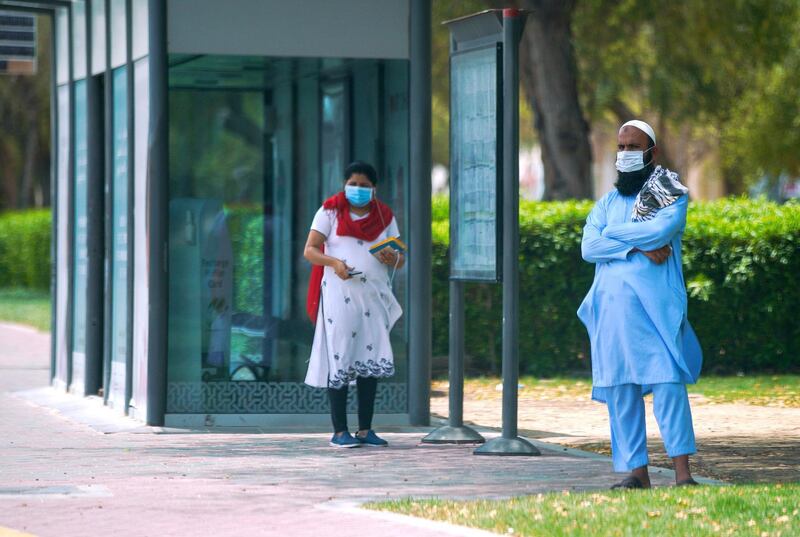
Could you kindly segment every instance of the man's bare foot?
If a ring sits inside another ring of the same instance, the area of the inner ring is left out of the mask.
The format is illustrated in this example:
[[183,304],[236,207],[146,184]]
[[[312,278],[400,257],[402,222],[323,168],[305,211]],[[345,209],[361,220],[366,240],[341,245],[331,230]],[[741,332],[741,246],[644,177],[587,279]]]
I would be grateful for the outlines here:
[[692,477],[689,466],[689,455],[680,455],[682,456],[672,457],[675,474],[676,485],[696,485],[697,483]]
[[631,475],[639,479],[639,481],[643,484],[644,488],[650,488],[651,484],[650,480],[647,466],[643,466],[633,470],[630,475]]

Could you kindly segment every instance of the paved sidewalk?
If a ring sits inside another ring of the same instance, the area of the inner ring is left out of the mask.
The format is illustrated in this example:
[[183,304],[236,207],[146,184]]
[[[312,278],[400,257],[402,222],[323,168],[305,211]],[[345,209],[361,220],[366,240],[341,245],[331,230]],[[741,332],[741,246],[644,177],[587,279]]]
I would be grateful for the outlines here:
[[[382,449],[335,450],[327,447],[328,431],[299,434],[205,433],[150,428],[121,418],[115,433],[105,434],[73,418],[74,411],[57,412],[30,400],[69,401],[66,407],[89,406],[94,403],[40,389],[46,385],[50,337],[0,323],[0,535],[8,528],[41,536],[65,537],[92,534],[155,536],[311,535],[355,530],[365,534],[396,535],[480,535],[467,529],[367,512],[354,508],[361,501],[414,496],[459,498],[498,497],[555,490],[604,489],[616,478],[607,459],[597,456],[582,457],[555,447],[534,458],[472,456],[470,447],[422,447],[418,442],[427,429],[407,430],[386,434],[391,447]],[[654,475],[656,484],[669,484],[668,474]],[[112,411],[96,408],[98,416]]]

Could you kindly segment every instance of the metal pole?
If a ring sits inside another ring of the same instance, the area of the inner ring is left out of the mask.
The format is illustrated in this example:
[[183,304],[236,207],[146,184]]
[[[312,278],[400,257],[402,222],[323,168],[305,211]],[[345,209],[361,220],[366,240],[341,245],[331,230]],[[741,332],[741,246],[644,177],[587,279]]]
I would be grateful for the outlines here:
[[58,233],[58,201],[59,191],[57,182],[58,178],[57,168],[58,164],[58,118],[57,79],[57,27],[55,10],[49,15],[51,32],[50,61],[50,74],[51,78],[50,85],[51,94],[50,99],[50,116],[51,129],[50,133],[51,169],[51,193],[50,197],[51,215],[51,243],[50,250],[51,270],[50,297],[51,303],[50,312],[51,316],[50,369],[49,385],[52,385],[56,375],[56,356],[57,348],[56,344],[57,322],[57,300],[58,294],[57,273],[59,266],[57,255]]
[[493,439],[474,451],[475,455],[540,455],[539,451],[531,443],[517,436],[518,377],[519,373],[518,352],[519,329],[518,308],[519,276],[518,258],[519,240],[519,108],[518,84],[519,80],[518,46],[524,21],[524,15],[517,9],[503,9],[503,231],[503,325],[502,372],[503,376],[502,437]]
[[449,382],[449,419],[451,427],[461,427],[463,423],[464,351],[464,329],[465,319],[463,299],[463,284],[458,281],[450,281],[450,296],[449,305],[450,309],[449,352],[449,368],[448,372]]
[[127,142],[127,174],[126,203],[127,209],[125,217],[127,221],[126,228],[127,239],[126,280],[126,320],[128,328],[126,335],[125,382],[123,406],[125,414],[129,415],[133,389],[133,306],[134,302],[133,293],[134,269],[136,261],[134,255],[134,244],[137,239],[134,234],[134,210],[140,209],[134,205],[135,142],[134,99],[134,76],[132,56],[132,0],[126,0],[125,5],[126,65],[126,120]]
[[456,280],[450,280],[450,289],[449,360],[449,424],[438,428],[422,439],[422,443],[441,444],[453,444],[482,443],[486,440],[473,429],[463,425],[464,349],[464,324],[463,283]]
[[410,243],[409,260],[409,420],[412,425],[430,425],[431,333],[431,140],[431,0],[412,0],[410,7],[410,84],[409,92],[410,127],[410,169],[407,180],[410,207],[409,230]]
[[149,255],[149,301],[150,305],[147,372],[147,413],[146,421],[148,425],[163,425],[166,411],[167,357],[168,278],[167,255],[168,225],[168,112],[167,13],[166,0],[148,0],[149,37],[149,79],[150,111],[148,145],[147,201],[149,240],[147,247]]
[[68,151],[67,166],[67,182],[65,190],[62,194],[66,194],[68,199],[66,222],[67,227],[66,264],[61,268],[67,272],[67,298],[65,332],[64,336],[65,340],[67,358],[65,383],[64,390],[69,391],[72,381],[72,362],[74,307],[74,250],[75,246],[74,235],[74,223],[75,201],[74,196],[75,172],[74,168],[75,160],[75,105],[74,88],[75,84],[74,75],[74,39],[73,10],[71,6],[67,11],[68,45],[68,100],[69,142],[66,148],[61,148]]
[[113,80],[111,64],[111,14],[110,0],[103,0],[105,3],[104,16],[106,40],[104,81],[104,166],[105,178],[103,185],[105,218],[104,233],[104,251],[103,272],[104,276],[103,311],[103,393],[104,403],[108,404],[111,386],[112,348],[112,332],[113,284],[112,280],[113,258],[113,227],[112,223],[113,207],[113,163],[114,159],[113,150]]
[[86,4],[87,96],[87,274],[86,338],[85,395],[97,394],[102,385],[103,341],[103,276],[104,236],[104,168],[104,136],[102,98],[100,75],[95,76],[92,72],[93,24],[92,12],[94,3],[102,0],[91,0]]

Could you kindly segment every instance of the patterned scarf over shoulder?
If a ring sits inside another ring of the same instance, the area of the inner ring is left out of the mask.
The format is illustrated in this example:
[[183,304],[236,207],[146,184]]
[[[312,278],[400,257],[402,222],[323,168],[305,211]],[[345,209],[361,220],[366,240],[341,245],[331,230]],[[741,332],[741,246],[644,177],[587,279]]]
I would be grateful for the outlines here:
[[654,218],[658,210],[673,204],[681,196],[688,193],[688,189],[680,183],[678,174],[658,165],[644,184],[636,198],[632,212],[632,221],[646,221]]

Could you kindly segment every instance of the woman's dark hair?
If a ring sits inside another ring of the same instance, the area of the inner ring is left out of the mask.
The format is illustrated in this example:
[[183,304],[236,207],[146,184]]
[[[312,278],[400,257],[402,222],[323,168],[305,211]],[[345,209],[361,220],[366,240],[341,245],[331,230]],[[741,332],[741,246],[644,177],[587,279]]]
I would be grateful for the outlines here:
[[368,163],[361,161],[354,161],[347,166],[344,171],[344,181],[346,182],[352,175],[357,174],[365,175],[373,185],[377,185],[377,173],[374,167]]

